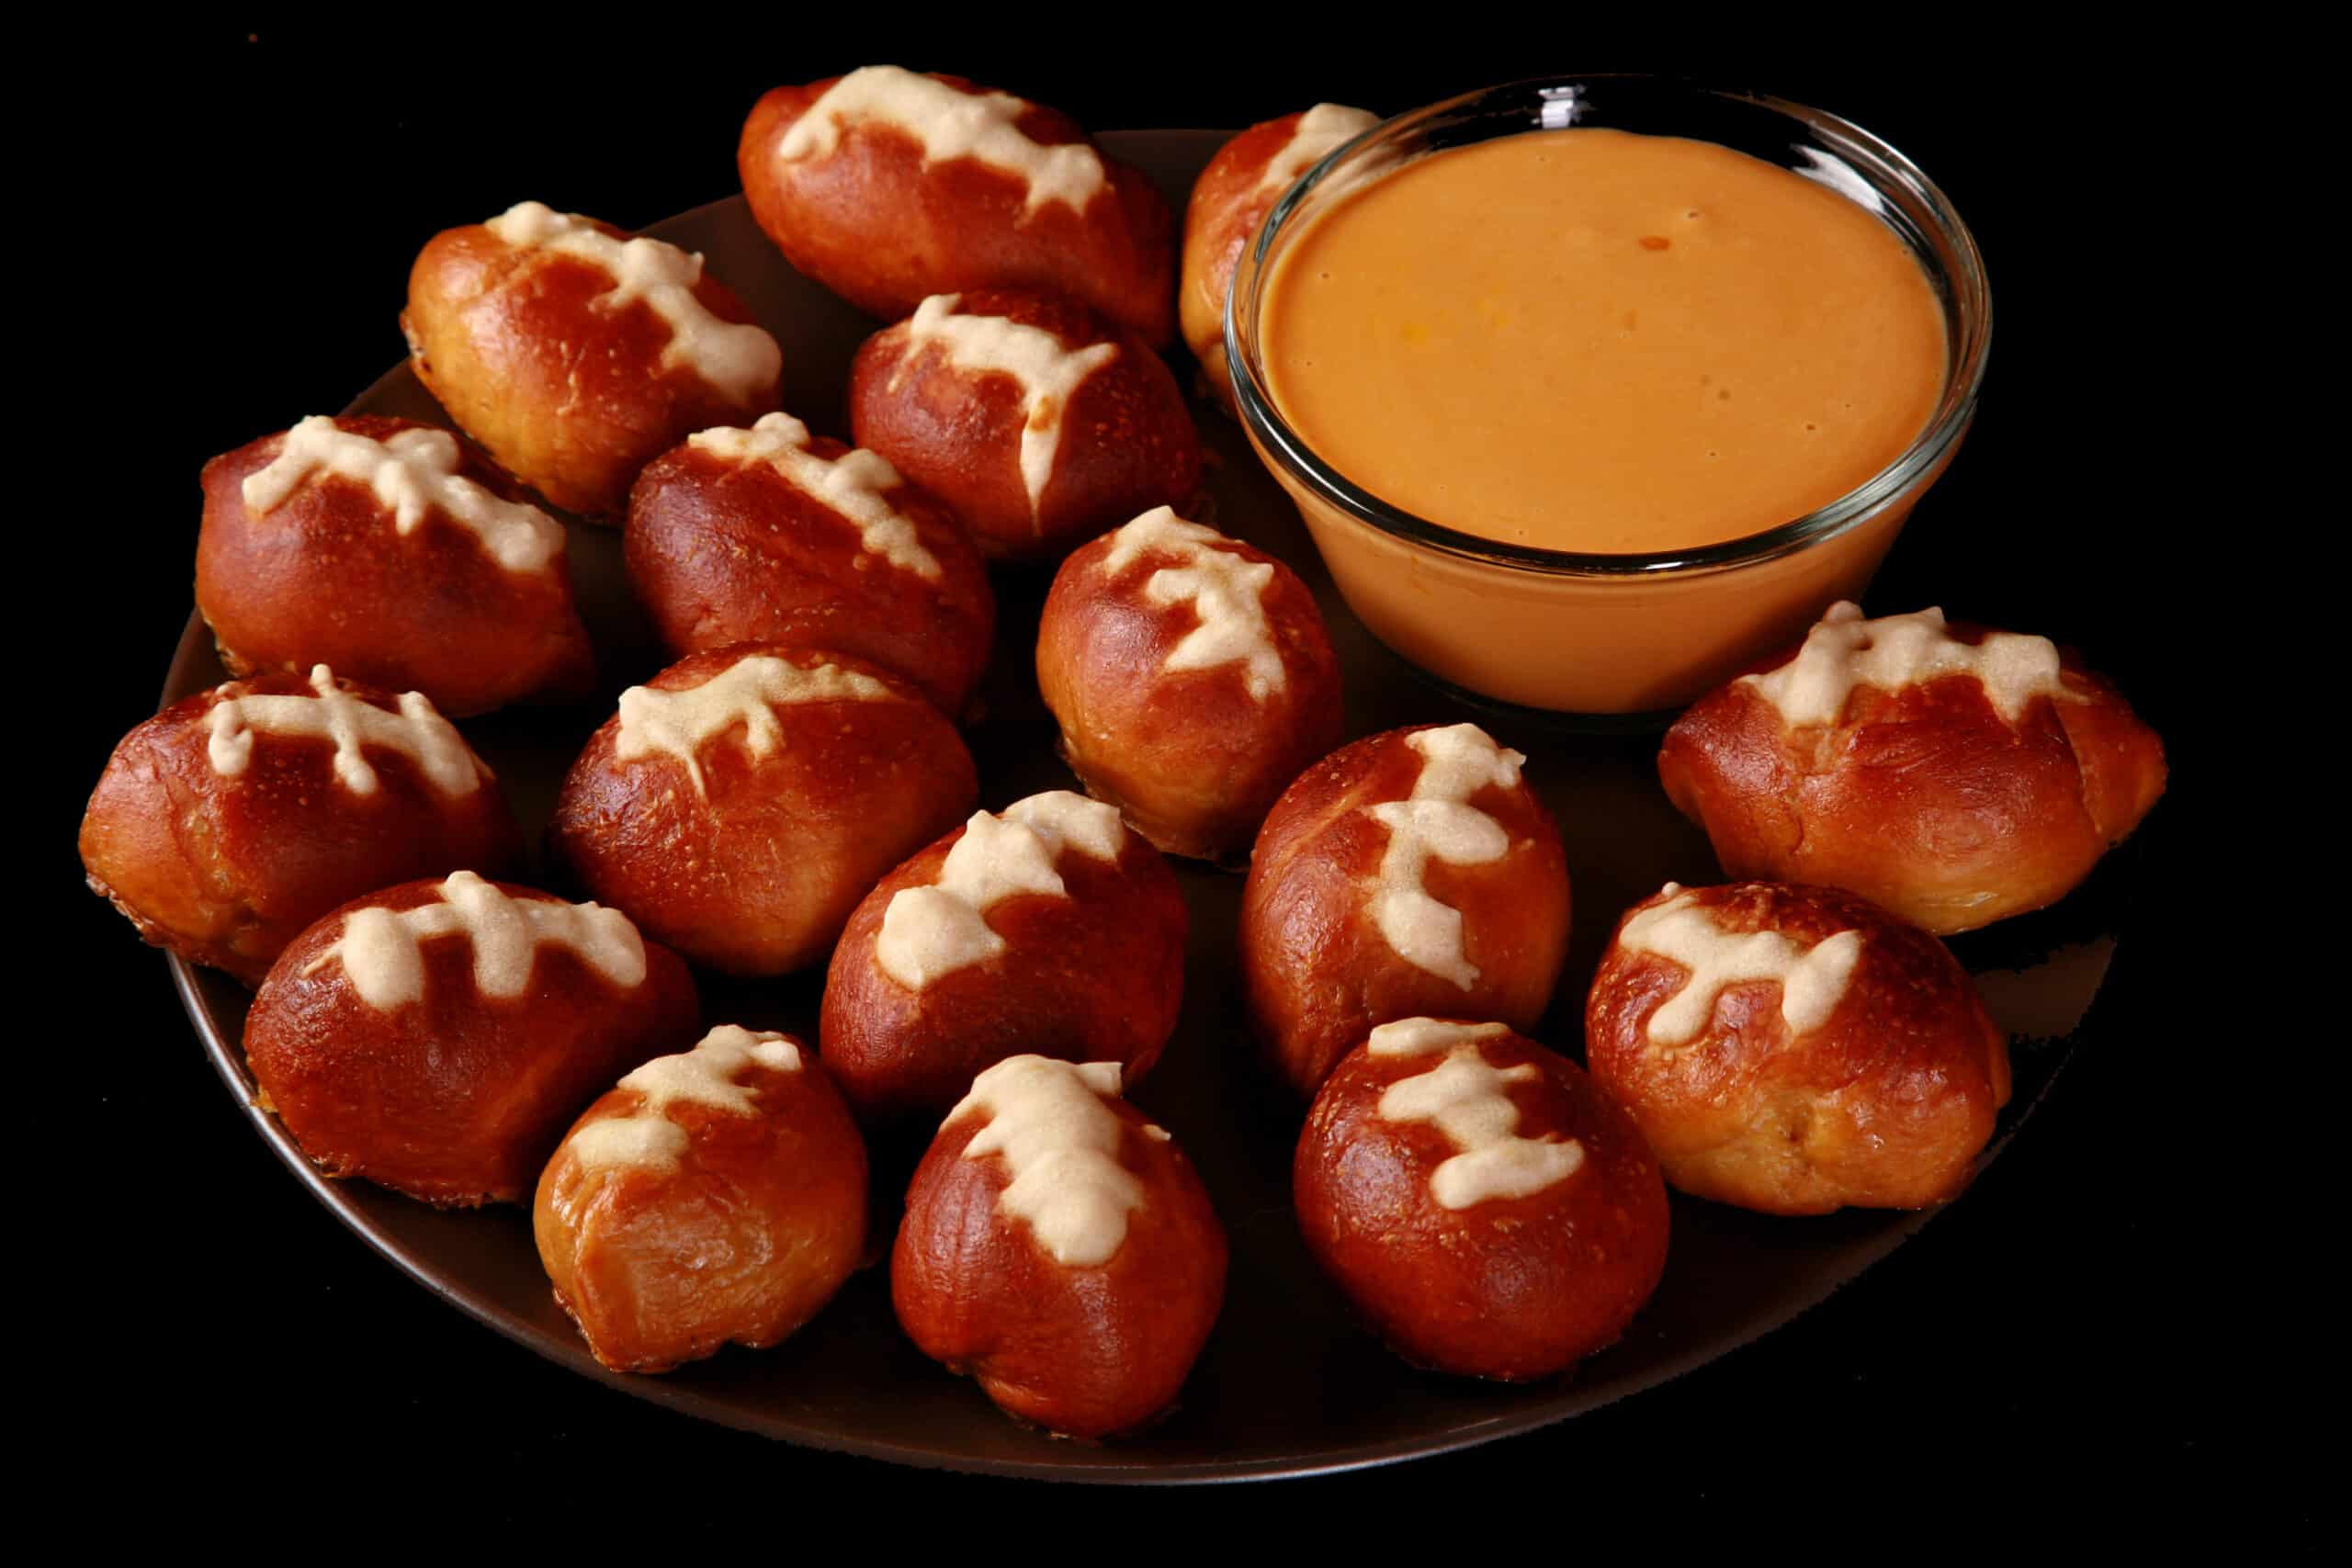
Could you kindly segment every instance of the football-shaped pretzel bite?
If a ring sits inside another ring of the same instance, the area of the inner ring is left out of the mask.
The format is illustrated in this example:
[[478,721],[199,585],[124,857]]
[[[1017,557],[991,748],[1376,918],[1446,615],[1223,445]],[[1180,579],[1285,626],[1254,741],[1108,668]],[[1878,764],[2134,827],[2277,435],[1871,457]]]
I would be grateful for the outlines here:
[[1331,1071],[1316,1097],[1295,1153],[1294,1207],[1307,1249],[1387,1344],[1414,1364],[1459,1374],[1517,1382],[1548,1376],[1616,1339],[1656,1288],[1666,1260],[1670,1216],[1658,1165],[1632,1118],[1585,1071],[1503,1025],[1418,1018],[1379,1025]]
[[1690,890],[1672,884],[1626,914],[1604,954],[1586,1004],[1589,1066],[1639,1121],[1674,1187],[1698,1195],[1777,1214],[1812,1214],[1848,1205],[1915,1209],[1949,1200],[1965,1184],[2011,1090],[2006,1039],[1988,1016],[1972,979],[1938,940],[1859,897],[1829,888],[1751,883]]
[[1019,1055],[984,1071],[948,1117],[914,1174],[891,1260],[891,1293],[899,1322],[919,1348],[960,1374],[968,1374],[1007,1413],[1057,1434],[1092,1440],[1136,1430],[1173,1404],[1221,1308],[1227,1254],[1226,1236],[1199,1179],[1168,1134],[1121,1100],[1119,1066]]
[[443,881],[409,882],[345,906],[312,926],[282,953],[252,1001],[243,1042],[263,1108],[273,1111],[310,1158],[332,1178],[359,1177],[442,1207],[526,1201],[563,1132],[584,1105],[631,1066],[687,1046],[697,1033],[699,1000],[683,960],[645,940],[619,912],[458,872]]
[[876,317],[903,317],[928,295],[998,287],[1052,288],[1080,298],[1158,347],[1172,341],[1173,222],[1166,204],[1146,175],[1102,156],[1081,129],[1062,114],[956,77],[920,74],[891,66],[868,66],[837,78],[771,90],[752,109],[739,144],[739,171],[753,218],[796,268]]
[[148,941],[255,986],[288,942],[340,905],[392,884],[469,867],[503,870],[520,852],[519,832],[489,769],[422,694],[393,695],[336,678],[322,664],[305,680],[278,674],[223,685],[182,700],[131,730],[115,749],[81,823],[80,848],[91,888],[112,900]]
[[1396,729],[1351,743],[1303,773],[1275,804],[1257,839],[1240,915],[1241,972],[1250,1021],[1278,1070],[1303,1095],[1311,1095],[1333,1065],[1377,1023],[1415,1016],[1473,1016],[1530,1030],[1548,1004],[1566,947],[1571,903],[1564,852],[1551,816],[1521,777],[1521,754],[1498,745],[1476,724]]
[[742,641],[826,648],[871,660],[910,679],[951,717],[962,713],[988,662],[995,605],[979,555],[955,516],[906,481],[878,455],[810,434],[801,422],[778,412],[748,429],[723,427],[700,432],[648,467],[632,491],[625,553],[630,582],[673,657]]
[[887,875],[854,910],[834,953],[821,1005],[821,1049],[828,1066],[862,1116],[883,1119],[937,1114],[964,1097],[979,1071],[1022,1053],[1117,1065],[1132,1083],[1150,1069],[1173,1029],[1182,1002],[1187,911],[1174,875],[1157,851],[1124,826],[1115,807],[1057,790],[1016,802],[998,814],[982,812]]
[[883,874],[968,812],[978,795],[974,765],[956,730],[912,685],[869,664],[829,650],[748,643],[692,655],[621,696],[618,714],[597,730],[565,777],[550,831],[551,844],[589,891],[695,961],[735,975],[777,975],[821,963],[852,909]]
[[1867,620],[1854,604],[1834,605],[1797,650],[1702,697],[1668,730],[1657,760],[1661,781],[1676,806],[1705,829],[1727,874],[1846,888],[1939,935],[1971,930],[2061,899],[2144,818],[2165,788],[2163,745],[2110,684],[2048,639],[1946,622],[1939,610]]
[[874,335],[853,361],[849,411],[857,440],[952,509],[989,558],[1045,559],[1155,506],[1184,504],[1198,486],[1201,461],[1197,434],[1174,377],[1136,336],[1068,298],[1007,290],[978,290],[926,298],[911,317]]
[[397,418],[316,416],[210,461],[201,474],[205,501],[197,559],[196,599],[232,674],[302,673],[323,662],[345,677],[392,691],[419,690],[443,712],[462,718],[526,697],[583,695],[594,677],[589,642],[574,604],[562,526],[514,495],[504,480],[445,431]]
[[1250,127],[1220,148],[1195,182],[1186,209],[1179,303],[1182,334],[1213,390],[1229,410],[1234,400],[1222,331],[1231,281],[1242,252],[1274,205],[1308,169],[1344,142],[1378,124],[1377,118],[1366,111],[1326,103]]
[[1310,591],[1286,566],[1251,547],[1185,520],[1163,506],[1076,550],[1060,568],[1044,608],[1035,659],[1040,690],[1059,724],[1063,756],[1091,794],[1118,807],[1134,828],[1168,853],[1216,860],[1246,847],[1274,801],[1306,766],[1339,743],[1344,718],[1337,660]]
[[401,318],[416,375],[458,423],[508,470],[555,505],[589,518],[617,523],[639,469],[695,431],[762,414],[776,408],[781,351],[730,290],[705,272],[701,257],[649,236],[631,238],[609,224],[525,201],[486,222],[444,231],[425,245],[412,271],[407,306]]
[[822,1308],[857,1265],[865,1233],[867,1161],[863,1139],[820,1063],[789,1036],[722,1024],[689,1052],[658,1058],[634,1069],[574,1123],[539,1179],[532,1217],[538,1251],[561,1303],[601,1363],[621,1371],[657,1372],[712,1354],[729,1342],[757,1349],[778,1344]]

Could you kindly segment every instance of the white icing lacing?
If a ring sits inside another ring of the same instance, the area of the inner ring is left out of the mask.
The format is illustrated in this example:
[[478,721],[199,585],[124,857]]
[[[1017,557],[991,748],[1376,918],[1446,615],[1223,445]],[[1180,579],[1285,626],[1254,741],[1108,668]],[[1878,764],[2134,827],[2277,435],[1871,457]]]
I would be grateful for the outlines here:
[[661,360],[664,367],[687,367],[735,404],[746,404],[777,381],[783,359],[775,340],[757,325],[727,321],[706,308],[692,291],[703,276],[703,257],[650,237],[614,238],[578,215],[558,213],[539,202],[526,200],[483,225],[502,242],[519,249],[546,249],[589,263],[609,275],[614,286],[593,301],[597,310],[615,313],[641,299],[672,329]]
[[1996,713],[2014,725],[2032,697],[2044,694],[2058,700],[2081,700],[2064,684],[2057,647],[2048,638],[2004,632],[1990,633],[1973,647],[1951,637],[1939,608],[1868,621],[1852,602],[1839,602],[1813,627],[1796,658],[1765,674],[1743,676],[1739,683],[1752,686],[1792,726],[1836,724],[1857,686],[1895,691],[1949,675],[1966,675],[1977,680]]
[[1000,1155],[1012,1179],[997,1198],[998,1210],[1025,1223],[1050,1256],[1066,1267],[1089,1268],[1109,1263],[1125,1239],[1128,1213],[1145,1207],[1144,1185],[1117,1160],[1123,1122],[1102,1101],[1120,1093],[1121,1067],[1114,1062],[1078,1064],[1023,1055],[1001,1061],[978,1075],[967,1097],[950,1112],[944,1126],[972,1111],[988,1111],[993,1119],[966,1144],[963,1158]]
[[1499,861],[1510,850],[1509,835],[1496,818],[1465,804],[1469,797],[1487,786],[1517,787],[1524,755],[1498,746],[1477,725],[1464,724],[1414,732],[1406,742],[1427,759],[1407,800],[1373,806],[1368,813],[1390,830],[1390,839],[1379,867],[1370,907],[1374,924],[1394,952],[1412,964],[1470,990],[1480,971],[1465,958],[1461,912],[1431,897],[1422,882],[1430,860],[1460,866]]
[[797,1043],[780,1032],[750,1031],[734,1024],[713,1028],[693,1050],[649,1061],[620,1079],[617,1088],[638,1091],[643,1099],[632,1113],[594,1121],[571,1134],[570,1147],[582,1169],[621,1166],[674,1168],[689,1145],[687,1132],[666,1114],[673,1104],[690,1101],[738,1116],[754,1116],[758,1109],[752,1089],[736,1080],[752,1065],[788,1074],[801,1071],[802,1059]]
[[1261,702],[1285,684],[1285,671],[1266,619],[1262,597],[1276,570],[1272,562],[1252,562],[1238,554],[1217,547],[1232,542],[1215,530],[1180,518],[1164,505],[1144,514],[1115,532],[1102,565],[1106,576],[1114,575],[1147,552],[1175,556],[1185,564],[1156,570],[1144,583],[1145,597],[1157,606],[1190,603],[1200,623],[1169,652],[1162,668],[1173,671],[1212,668],[1234,662],[1245,665],[1245,683],[1250,697]]
[[485,998],[509,1000],[525,993],[541,944],[564,946],[615,986],[630,990],[643,983],[648,970],[644,943],[635,926],[618,911],[597,905],[513,897],[470,871],[454,874],[438,886],[439,901],[396,912],[375,907],[360,908],[345,917],[340,936],[303,970],[307,976],[337,960],[363,1001],[381,1011],[420,1001],[425,983],[422,942],[449,933],[464,934],[472,942],[474,983]]
[[472,533],[497,565],[513,573],[539,573],[562,552],[564,538],[560,525],[536,507],[505,500],[459,473],[460,447],[448,432],[423,427],[400,430],[382,441],[341,429],[330,416],[305,417],[288,431],[275,459],[242,480],[242,498],[250,515],[266,517],[316,475],[333,475],[368,486],[380,504],[392,510],[395,533],[405,537],[434,511]]
[[1046,203],[1060,203],[1080,213],[1105,183],[1104,164],[1092,148],[1083,142],[1046,146],[1019,131],[1016,122],[1032,106],[1019,97],[1001,93],[970,95],[926,75],[883,64],[851,72],[825,92],[789,128],[778,145],[777,157],[786,164],[831,154],[851,122],[877,122],[896,128],[922,144],[925,164],[965,157],[1017,175],[1025,182],[1024,217]]
[[707,793],[697,753],[703,744],[740,726],[743,728],[743,744],[754,761],[764,759],[782,742],[782,730],[772,706],[830,701],[871,701],[895,698],[892,689],[874,677],[829,663],[804,668],[772,655],[749,655],[698,686],[673,691],[644,686],[628,688],[621,697],[615,758],[625,762],[657,754],[673,756],[684,763],[699,796]]
[[1325,103],[1316,105],[1299,117],[1289,141],[1268,165],[1256,188],[1259,193],[1284,191],[1310,167],[1344,142],[1380,123],[1377,117],[1364,110]]
[[1372,1029],[1366,1043],[1368,1054],[1375,1056],[1398,1057],[1425,1055],[1463,1043],[1498,1037],[1510,1032],[1508,1026],[1499,1022],[1464,1024],[1426,1017],[1393,1021]]
[[379,787],[379,774],[363,754],[368,747],[394,750],[411,761],[429,784],[445,795],[470,795],[492,773],[424,695],[413,692],[400,695],[398,713],[379,708],[340,689],[327,664],[315,665],[308,678],[316,696],[248,694],[217,702],[208,715],[208,758],[215,773],[234,778],[249,767],[256,733],[328,739],[334,742],[334,770],[341,783],[357,795],[372,795]]
[[1651,1043],[1667,1048],[1687,1043],[1706,1029],[1723,989],[1745,982],[1773,981],[1782,986],[1781,1014],[1793,1036],[1811,1032],[1826,1024],[1848,988],[1864,945],[1861,932],[1849,929],[1805,949],[1776,931],[1726,933],[1696,901],[1696,896],[1670,883],[1664,888],[1669,899],[1628,919],[1618,942],[1627,950],[1666,957],[1690,972],[1688,980],[1651,1016],[1645,1031]]
[[1042,532],[1037,512],[1055,464],[1068,401],[1093,372],[1117,357],[1116,343],[1097,344],[1078,351],[1066,350],[1054,333],[998,316],[954,314],[961,295],[927,297],[908,321],[907,346],[888,386],[894,390],[926,345],[939,344],[951,367],[982,374],[996,373],[1012,377],[1022,389],[1024,413],[1018,460],[1034,521]]
[[1432,1122],[1459,1152],[1436,1166],[1430,1178],[1430,1191],[1442,1208],[1458,1211],[1492,1199],[1524,1198],[1554,1185],[1580,1168],[1585,1154],[1579,1143],[1552,1136],[1531,1140],[1516,1134],[1520,1112],[1506,1092],[1507,1085],[1541,1078],[1541,1068],[1529,1062],[1500,1070],[1487,1062],[1476,1042],[1509,1032],[1503,1024],[1459,1025],[1422,1017],[1381,1026],[1372,1032],[1368,1050],[1374,1056],[1409,1056],[1444,1050],[1444,1059],[1430,1069],[1388,1085],[1376,1106],[1378,1116],[1391,1122]]
[[831,461],[808,451],[810,438],[806,423],[781,412],[766,414],[749,429],[720,427],[690,435],[689,445],[739,467],[763,462],[793,486],[846,519],[860,534],[862,549],[929,581],[942,575],[940,562],[921,544],[914,522],[890,505],[883,494],[904,482],[893,467],[876,453],[858,448]]
[[1000,816],[976,812],[944,859],[935,885],[898,890],[887,908],[874,953],[879,969],[900,985],[920,991],[943,976],[984,961],[1006,950],[1007,942],[989,926],[984,914],[995,902],[1018,894],[1069,897],[1055,863],[1066,849],[1115,864],[1126,834],[1117,809],[1070,792],[1055,790],[1015,802]]

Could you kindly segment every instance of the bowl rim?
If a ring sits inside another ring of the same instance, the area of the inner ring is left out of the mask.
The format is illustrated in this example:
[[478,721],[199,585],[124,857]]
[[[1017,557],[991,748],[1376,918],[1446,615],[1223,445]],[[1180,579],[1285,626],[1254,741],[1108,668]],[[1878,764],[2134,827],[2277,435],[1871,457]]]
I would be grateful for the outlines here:
[[[1977,241],[1941,188],[1894,145],[1837,115],[1770,95],[1707,85],[1677,76],[1633,73],[1596,73],[1524,78],[1471,91],[1388,118],[1336,147],[1308,169],[1273,206],[1238,260],[1223,312],[1223,344],[1238,413],[1252,444],[1276,471],[1343,515],[1384,534],[1444,555],[1546,576],[1608,578],[1723,570],[1774,559],[1847,533],[1931,479],[1953,453],[1973,417],[1988,362],[1993,314],[1986,268]],[[1491,539],[1420,516],[1372,494],[1319,457],[1281,414],[1266,381],[1256,339],[1260,298],[1276,238],[1315,191],[1372,153],[1433,127],[1465,123],[1503,111],[1536,111],[1536,118],[1474,138],[1477,142],[1535,130],[1571,129],[1593,85],[1660,90],[1775,114],[1803,132],[1797,146],[1823,147],[1861,176],[1883,203],[1908,195],[1927,219],[1925,252],[1898,228],[1897,236],[1928,272],[1946,313],[1949,370],[1933,415],[1901,454],[1862,483],[1810,513],[1729,540],[1662,551],[1618,553],[1571,551]],[[1562,126],[1547,124],[1553,105],[1567,105]]]

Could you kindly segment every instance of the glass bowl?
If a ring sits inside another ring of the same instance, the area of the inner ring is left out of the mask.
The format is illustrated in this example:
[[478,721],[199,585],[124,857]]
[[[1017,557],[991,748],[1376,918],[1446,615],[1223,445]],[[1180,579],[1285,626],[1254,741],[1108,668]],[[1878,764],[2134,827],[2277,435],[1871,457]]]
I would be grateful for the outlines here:
[[[1238,263],[1227,306],[1226,347],[1241,422],[1260,458],[1292,497],[1348,604],[1379,639],[1441,684],[1485,704],[1622,723],[1654,723],[1776,649],[1794,643],[1832,602],[1860,596],[1917,502],[1951,459],[1974,414],[1992,326],[1985,271],[1974,240],[1939,188],[1893,147],[1836,116],[1785,101],[1645,75],[1594,75],[1528,80],[1479,91],[1392,118],[1342,145],[1308,170],[1273,209]],[[1374,496],[1322,459],[1285,422],[1270,391],[1261,340],[1265,290],[1288,242],[1346,194],[1417,158],[1499,137],[1587,127],[1712,141],[1828,186],[1879,217],[1921,264],[1944,314],[1948,361],[1943,391],[1927,423],[1902,455],[1865,482],[1817,510],[1727,542],[1658,554],[1588,554],[1497,541],[1405,511]]]

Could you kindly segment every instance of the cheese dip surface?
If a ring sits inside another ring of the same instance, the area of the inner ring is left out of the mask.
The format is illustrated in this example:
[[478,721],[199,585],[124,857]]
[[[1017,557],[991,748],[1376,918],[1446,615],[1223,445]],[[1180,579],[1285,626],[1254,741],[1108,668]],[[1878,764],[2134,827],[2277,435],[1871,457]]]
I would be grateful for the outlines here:
[[1945,386],[1944,313],[1927,276],[1895,232],[1855,202],[1812,180],[1712,142],[1600,129],[1520,134],[1429,154],[1340,197],[1283,248],[1262,294],[1264,363],[1273,400],[1286,422],[1327,465],[1392,505],[1458,530],[1513,544],[1588,553],[1662,552],[1729,541],[1783,524],[1838,499],[1894,462],[1928,424]]

